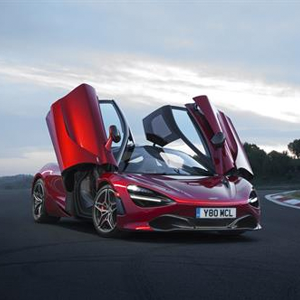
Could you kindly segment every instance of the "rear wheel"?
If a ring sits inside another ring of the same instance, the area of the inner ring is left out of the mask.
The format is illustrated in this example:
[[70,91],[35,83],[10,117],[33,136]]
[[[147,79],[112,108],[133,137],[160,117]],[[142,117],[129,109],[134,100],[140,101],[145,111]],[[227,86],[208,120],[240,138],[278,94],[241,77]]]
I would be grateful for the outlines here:
[[38,179],[35,183],[33,188],[32,197],[32,212],[35,222],[40,223],[55,223],[59,221],[60,217],[49,216],[46,211],[44,202],[45,200],[45,192],[44,183],[42,179]]
[[108,185],[106,185],[100,189],[97,194],[96,194],[92,213],[93,223],[98,234],[103,237],[114,237],[118,235],[119,231],[117,227],[117,208],[115,194],[114,190]]

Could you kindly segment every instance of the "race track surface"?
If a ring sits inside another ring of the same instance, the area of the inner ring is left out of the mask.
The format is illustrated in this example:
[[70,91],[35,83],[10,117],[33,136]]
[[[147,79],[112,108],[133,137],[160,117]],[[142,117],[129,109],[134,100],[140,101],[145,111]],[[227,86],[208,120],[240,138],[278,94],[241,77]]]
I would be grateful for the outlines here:
[[134,234],[122,239],[104,239],[97,236],[91,224],[70,219],[64,219],[56,225],[47,225],[35,224],[31,218],[29,190],[0,191],[0,299],[37,299],[41,300],[52,299],[128,299],[132,300],[193,299],[253,299],[276,300],[300,299],[300,210],[280,206],[263,199],[264,191],[260,192],[263,214],[263,231],[247,233],[243,236],[234,238],[194,233]]

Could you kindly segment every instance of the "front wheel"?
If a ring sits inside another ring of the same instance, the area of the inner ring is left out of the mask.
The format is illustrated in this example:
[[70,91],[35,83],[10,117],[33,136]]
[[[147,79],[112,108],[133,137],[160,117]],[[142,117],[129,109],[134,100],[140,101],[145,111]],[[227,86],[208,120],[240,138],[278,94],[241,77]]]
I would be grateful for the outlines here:
[[59,221],[60,217],[50,216],[47,213],[45,206],[45,192],[44,183],[42,179],[38,179],[35,183],[33,188],[32,197],[32,212],[35,222],[40,223],[55,223]]
[[117,227],[117,208],[115,194],[114,190],[108,185],[104,185],[98,192],[95,197],[92,214],[93,223],[98,234],[103,237],[114,237],[118,235],[119,231]]

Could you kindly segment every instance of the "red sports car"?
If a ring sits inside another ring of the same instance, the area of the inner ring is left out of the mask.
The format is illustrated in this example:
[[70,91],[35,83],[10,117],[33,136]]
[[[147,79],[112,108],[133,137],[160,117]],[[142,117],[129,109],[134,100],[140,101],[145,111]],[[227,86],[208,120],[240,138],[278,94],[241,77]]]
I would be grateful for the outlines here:
[[257,194],[249,180],[254,176],[240,140],[230,119],[222,112],[213,107],[206,96],[195,97],[193,102],[181,107],[167,105],[159,108],[143,119],[143,126],[147,141],[147,145],[137,145],[121,111],[114,100],[99,100],[93,87],[86,84],[82,84],[53,104],[46,118],[48,127],[57,158],[59,164],[46,164],[35,176],[32,188],[32,212],[36,222],[56,222],[62,217],[74,217],[92,220],[96,230],[102,237],[112,237],[123,231],[208,231],[229,234],[239,234],[249,230],[260,230],[260,207]]

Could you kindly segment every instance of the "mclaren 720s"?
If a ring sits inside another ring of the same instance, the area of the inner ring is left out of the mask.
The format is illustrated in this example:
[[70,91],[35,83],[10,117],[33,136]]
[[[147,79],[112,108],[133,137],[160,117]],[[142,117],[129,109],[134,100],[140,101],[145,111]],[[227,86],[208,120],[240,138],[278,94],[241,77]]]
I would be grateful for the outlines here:
[[166,105],[157,109],[143,119],[143,126],[146,139],[145,145],[137,145],[124,116],[114,100],[99,100],[93,87],[83,83],[65,96],[52,104],[46,119],[58,164],[47,164],[35,175],[32,187],[32,211],[35,222],[57,222],[62,217],[73,217],[91,220],[98,234],[104,237],[113,237],[124,231],[204,231],[235,235],[260,229],[260,208],[258,196],[250,181],[254,176],[242,144],[230,119],[222,112],[213,107],[206,96],[194,97],[193,102],[181,107]]

